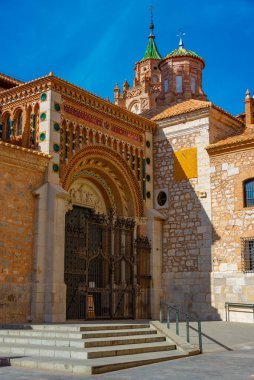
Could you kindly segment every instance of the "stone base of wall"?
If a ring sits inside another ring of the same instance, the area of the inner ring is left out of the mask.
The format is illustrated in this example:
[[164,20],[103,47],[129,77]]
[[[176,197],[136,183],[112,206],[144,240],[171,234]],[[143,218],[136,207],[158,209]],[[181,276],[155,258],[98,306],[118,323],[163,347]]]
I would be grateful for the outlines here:
[[211,304],[212,300],[211,287],[211,272],[179,272],[177,273],[163,273],[163,286],[164,300],[169,303],[178,307],[182,310],[201,320],[220,320],[221,317],[216,308]]
[[[230,272],[213,272],[211,280],[214,294],[213,295],[213,305],[217,308],[220,315],[223,320],[226,320],[225,302],[241,303],[245,303],[254,304],[254,273]],[[237,312],[234,311],[230,312],[230,321],[241,322],[254,322],[253,315],[252,311],[248,309],[241,309],[241,311]]]
[[15,284],[0,284],[0,323],[26,323],[30,321],[31,315],[31,284]]

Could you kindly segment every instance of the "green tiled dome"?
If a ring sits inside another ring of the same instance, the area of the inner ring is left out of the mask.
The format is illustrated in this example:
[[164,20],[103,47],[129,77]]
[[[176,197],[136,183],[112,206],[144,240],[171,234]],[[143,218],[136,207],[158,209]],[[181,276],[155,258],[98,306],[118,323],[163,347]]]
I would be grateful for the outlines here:
[[181,49],[176,49],[174,50],[165,57],[166,58],[176,57],[183,56],[187,56],[199,59],[200,60],[205,64],[204,59],[196,53],[190,50],[187,50],[183,48],[179,48]]

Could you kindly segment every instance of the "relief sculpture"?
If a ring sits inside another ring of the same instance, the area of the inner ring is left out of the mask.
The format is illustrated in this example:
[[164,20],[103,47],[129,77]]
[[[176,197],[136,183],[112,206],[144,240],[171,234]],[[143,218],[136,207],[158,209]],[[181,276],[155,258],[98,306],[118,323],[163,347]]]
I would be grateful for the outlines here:
[[75,186],[70,189],[70,193],[71,203],[74,204],[88,207],[93,209],[98,213],[102,213],[105,211],[102,202],[99,198],[97,194],[93,193],[83,184],[78,184],[80,185]]

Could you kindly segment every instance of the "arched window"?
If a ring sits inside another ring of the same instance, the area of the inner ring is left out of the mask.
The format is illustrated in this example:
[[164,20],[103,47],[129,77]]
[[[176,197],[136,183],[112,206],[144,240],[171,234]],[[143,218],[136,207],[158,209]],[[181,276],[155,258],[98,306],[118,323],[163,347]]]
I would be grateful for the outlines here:
[[18,115],[17,122],[17,136],[23,135],[22,134],[23,130],[23,122],[22,113],[21,111]]
[[8,115],[5,122],[5,138],[6,140],[10,140],[11,130],[11,122],[10,115]]
[[254,178],[250,179],[249,179],[244,182],[244,206],[247,207],[254,206]]

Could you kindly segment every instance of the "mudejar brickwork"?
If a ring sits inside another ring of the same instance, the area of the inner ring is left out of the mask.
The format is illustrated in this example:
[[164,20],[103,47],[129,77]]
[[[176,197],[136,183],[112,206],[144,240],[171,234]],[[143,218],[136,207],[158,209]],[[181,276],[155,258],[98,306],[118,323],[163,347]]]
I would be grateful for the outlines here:
[[[247,90],[245,100],[245,113],[234,116],[209,101],[203,89],[202,79],[205,60],[196,53],[185,48],[181,36],[179,48],[162,57],[155,43],[154,26],[151,22],[147,48],[142,59],[136,63],[133,87],[124,82],[122,92],[117,84],[114,89],[114,104],[52,74],[24,83],[4,74],[0,74],[0,147],[1,167],[0,198],[1,202],[0,223],[0,294],[1,322],[63,322],[67,319],[122,318],[158,318],[161,299],[205,320],[225,319],[225,302],[254,303],[254,146],[253,99]],[[235,312],[231,315],[233,320],[252,321],[250,313]]]

